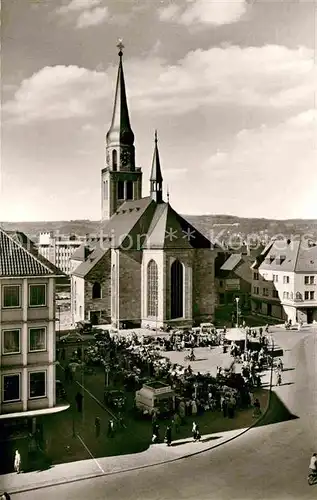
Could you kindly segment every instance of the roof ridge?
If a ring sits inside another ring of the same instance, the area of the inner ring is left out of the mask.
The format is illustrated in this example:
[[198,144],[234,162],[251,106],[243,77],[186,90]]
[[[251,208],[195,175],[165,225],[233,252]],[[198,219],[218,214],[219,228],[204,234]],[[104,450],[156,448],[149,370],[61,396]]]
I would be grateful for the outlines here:
[[28,250],[21,244],[8,234],[0,227],[0,230],[4,235],[7,238],[16,246],[17,246],[23,250],[23,252],[35,259],[40,266],[43,266],[50,274],[54,275],[54,272],[35,255],[30,251]]

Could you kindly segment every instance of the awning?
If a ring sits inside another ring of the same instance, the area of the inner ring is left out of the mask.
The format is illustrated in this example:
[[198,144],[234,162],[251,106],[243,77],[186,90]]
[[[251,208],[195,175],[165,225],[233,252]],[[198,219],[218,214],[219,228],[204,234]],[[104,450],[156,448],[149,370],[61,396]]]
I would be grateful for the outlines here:
[[1,414],[0,416],[0,420],[18,418],[24,418],[40,416],[45,415],[52,414],[64,411],[70,407],[70,403],[65,405],[59,405],[54,407],[36,410],[22,411],[13,413]]

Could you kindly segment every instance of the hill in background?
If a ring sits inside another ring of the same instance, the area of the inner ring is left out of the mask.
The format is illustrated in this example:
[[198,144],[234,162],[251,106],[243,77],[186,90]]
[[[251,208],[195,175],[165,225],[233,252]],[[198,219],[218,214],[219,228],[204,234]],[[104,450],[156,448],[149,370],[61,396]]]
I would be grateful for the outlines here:
[[[225,241],[237,237],[245,239],[253,234],[257,235],[258,238],[268,239],[274,236],[282,235],[286,238],[293,238],[302,235],[306,235],[317,241],[317,219],[312,219],[308,220],[302,219],[279,220],[252,218],[244,218],[228,215],[183,215],[189,222],[212,240]],[[81,237],[90,234],[98,234],[100,227],[100,221],[80,220],[73,220],[69,221],[49,221],[27,222],[1,222],[0,225],[4,230],[18,230],[25,233],[36,242],[40,232],[53,232],[56,236],[67,237],[71,235]]]

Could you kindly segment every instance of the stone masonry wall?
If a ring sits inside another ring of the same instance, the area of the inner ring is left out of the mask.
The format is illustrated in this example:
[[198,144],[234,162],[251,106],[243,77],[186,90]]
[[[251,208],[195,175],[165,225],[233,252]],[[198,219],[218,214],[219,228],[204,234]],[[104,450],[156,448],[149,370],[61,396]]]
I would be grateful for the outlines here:
[[210,249],[196,249],[195,254],[195,258],[193,278],[193,316],[196,323],[213,321],[215,308],[217,304],[217,297],[215,283],[215,259],[217,252]]
[[127,251],[120,251],[119,262],[119,302],[120,300],[119,311],[120,321],[124,322],[127,321],[131,321],[137,323],[141,323],[141,268],[142,252],[138,251],[129,250]]

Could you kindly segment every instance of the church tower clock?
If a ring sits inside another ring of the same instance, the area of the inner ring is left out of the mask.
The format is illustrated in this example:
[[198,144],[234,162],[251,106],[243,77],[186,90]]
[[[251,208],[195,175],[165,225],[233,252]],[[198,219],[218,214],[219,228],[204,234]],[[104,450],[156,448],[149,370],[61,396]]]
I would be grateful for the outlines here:
[[141,168],[135,168],[135,161],[134,135],[130,125],[122,60],[124,46],[121,39],[116,47],[118,47],[119,51],[119,62],[112,119],[110,128],[106,136],[106,157],[105,166],[102,170],[101,175],[101,200],[102,220],[109,220],[123,202],[129,200],[136,200],[142,198],[142,175]]

